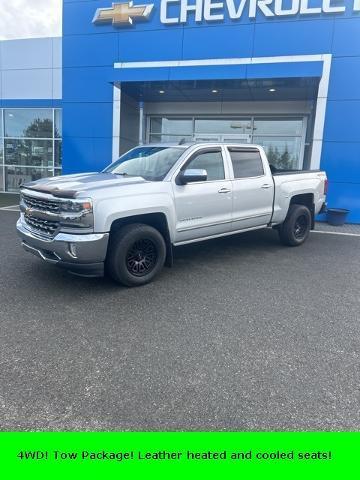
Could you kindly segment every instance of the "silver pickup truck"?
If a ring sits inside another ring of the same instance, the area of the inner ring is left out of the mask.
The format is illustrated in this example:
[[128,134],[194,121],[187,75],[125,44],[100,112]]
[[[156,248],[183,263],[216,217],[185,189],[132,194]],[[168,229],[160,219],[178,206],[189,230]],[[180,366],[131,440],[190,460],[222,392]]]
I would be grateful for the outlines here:
[[262,147],[248,144],[193,143],[189,144],[152,144],[134,148],[100,173],[85,173],[38,180],[22,186],[20,206],[21,215],[16,227],[24,248],[49,263],[63,267],[71,272],[89,276],[98,276],[106,272],[116,281],[127,286],[139,286],[151,281],[161,270],[164,264],[172,265],[173,247],[262,228],[276,228],[283,243],[290,246],[302,245],[314,227],[314,217],[325,207],[327,184],[326,174],[321,171],[280,171],[270,166]]

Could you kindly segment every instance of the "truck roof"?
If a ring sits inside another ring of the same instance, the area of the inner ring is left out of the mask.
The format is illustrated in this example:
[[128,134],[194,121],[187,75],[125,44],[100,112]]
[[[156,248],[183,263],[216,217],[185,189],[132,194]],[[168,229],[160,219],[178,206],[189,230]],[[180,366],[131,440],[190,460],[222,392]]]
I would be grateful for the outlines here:
[[207,142],[189,141],[190,142],[179,143],[173,142],[153,143],[145,144],[142,146],[157,147],[178,147],[186,149],[192,146],[201,146],[224,145],[228,145],[240,147],[245,148],[253,147],[254,148],[262,148],[260,145],[256,144],[243,143],[233,142],[226,142],[212,141]]

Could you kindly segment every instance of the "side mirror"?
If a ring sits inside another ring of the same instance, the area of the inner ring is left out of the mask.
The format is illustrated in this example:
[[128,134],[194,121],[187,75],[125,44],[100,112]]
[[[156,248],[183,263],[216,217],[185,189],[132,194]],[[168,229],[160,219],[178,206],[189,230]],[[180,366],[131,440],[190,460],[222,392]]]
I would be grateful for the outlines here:
[[208,176],[207,171],[204,169],[187,169],[181,172],[180,172],[175,182],[179,185],[185,185],[189,183],[206,181]]

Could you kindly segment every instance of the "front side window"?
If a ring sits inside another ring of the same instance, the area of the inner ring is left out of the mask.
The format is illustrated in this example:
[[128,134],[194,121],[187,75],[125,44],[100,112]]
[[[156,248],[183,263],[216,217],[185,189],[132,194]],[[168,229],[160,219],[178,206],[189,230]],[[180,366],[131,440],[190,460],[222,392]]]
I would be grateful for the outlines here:
[[224,166],[222,154],[220,149],[218,150],[208,150],[204,152],[196,154],[196,156],[186,165],[186,169],[203,169],[207,171],[207,181],[225,180],[225,175]]
[[259,151],[252,149],[243,149],[229,148],[229,152],[231,157],[233,168],[234,174],[234,178],[238,179],[243,178],[255,177],[264,175],[263,163]]
[[123,155],[115,162],[106,168],[104,172],[128,176],[139,176],[149,181],[162,181],[170,170],[175,164],[179,160],[180,156],[184,153],[185,149],[180,147],[157,147],[145,146],[136,148]]

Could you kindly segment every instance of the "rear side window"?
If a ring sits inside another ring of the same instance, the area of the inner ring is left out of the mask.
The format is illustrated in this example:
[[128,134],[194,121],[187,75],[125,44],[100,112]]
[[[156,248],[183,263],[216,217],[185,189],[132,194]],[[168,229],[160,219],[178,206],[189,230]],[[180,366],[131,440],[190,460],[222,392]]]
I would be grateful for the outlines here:
[[263,163],[259,151],[254,149],[250,150],[239,149],[235,148],[229,148],[231,158],[234,172],[234,178],[244,178],[260,176],[264,175]]

